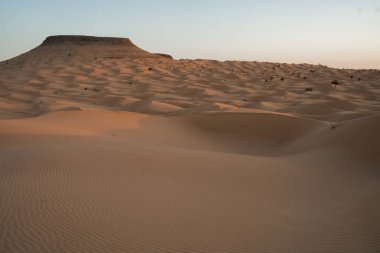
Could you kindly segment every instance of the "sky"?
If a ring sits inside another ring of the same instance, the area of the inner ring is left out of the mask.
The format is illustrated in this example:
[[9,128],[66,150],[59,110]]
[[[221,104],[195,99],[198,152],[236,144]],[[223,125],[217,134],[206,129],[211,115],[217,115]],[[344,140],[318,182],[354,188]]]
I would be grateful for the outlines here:
[[138,46],[150,52],[171,54],[174,58],[198,59],[235,60],[321,64],[341,68],[380,68],[380,0],[261,0],[98,0],[0,0],[0,61],[14,57],[39,45],[49,35],[84,35],[118,37],[128,37]]

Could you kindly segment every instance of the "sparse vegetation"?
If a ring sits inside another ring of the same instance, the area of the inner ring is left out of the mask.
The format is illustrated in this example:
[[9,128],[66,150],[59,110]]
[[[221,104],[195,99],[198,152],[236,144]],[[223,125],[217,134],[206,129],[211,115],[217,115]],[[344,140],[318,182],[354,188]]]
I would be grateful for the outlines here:
[[96,88],[94,88],[93,91],[97,92],[100,91]]
[[338,126],[338,124],[336,123],[330,123],[330,129],[333,130],[337,128]]
[[284,77],[280,77],[282,78],[279,80],[284,81]]
[[336,85],[340,84],[339,83],[337,80],[333,80],[331,83],[331,84]]
[[312,91],[313,91],[313,88],[311,87],[307,87],[306,89],[305,87],[305,92]]

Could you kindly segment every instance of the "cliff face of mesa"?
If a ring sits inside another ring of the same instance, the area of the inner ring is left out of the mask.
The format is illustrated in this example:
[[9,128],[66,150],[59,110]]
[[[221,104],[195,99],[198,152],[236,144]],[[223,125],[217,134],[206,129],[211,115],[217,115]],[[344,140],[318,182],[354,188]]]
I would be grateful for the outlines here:
[[99,45],[108,46],[113,46],[136,47],[131,41],[130,39],[126,38],[107,37],[103,37],[72,35],[59,35],[57,36],[50,36],[45,39],[41,45],[42,46],[65,45],[70,45],[68,44],[79,46]]

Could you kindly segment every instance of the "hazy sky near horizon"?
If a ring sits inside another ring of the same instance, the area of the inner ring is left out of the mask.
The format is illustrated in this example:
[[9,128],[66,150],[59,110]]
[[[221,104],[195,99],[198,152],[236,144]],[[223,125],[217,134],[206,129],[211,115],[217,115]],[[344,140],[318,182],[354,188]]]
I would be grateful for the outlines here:
[[313,0],[267,0],[263,1],[247,0],[70,0],[0,0],[0,60],[5,60],[27,51],[40,44],[46,36],[64,34],[128,37],[138,46],[151,52],[172,54],[175,58],[205,58],[223,60],[250,60],[295,63],[319,63],[333,67],[374,68],[380,69],[380,0]]

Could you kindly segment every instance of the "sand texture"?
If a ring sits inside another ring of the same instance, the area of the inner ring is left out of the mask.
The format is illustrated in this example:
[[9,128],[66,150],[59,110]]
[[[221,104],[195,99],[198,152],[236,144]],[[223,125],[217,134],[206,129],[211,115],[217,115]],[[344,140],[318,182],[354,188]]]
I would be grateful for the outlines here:
[[0,252],[290,252],[380,252],[380,70],[335,69],[320,65],[206,60],[173,60],[169,55],[149,53],[137,47],[128,39],[73,36],[56,36],[48,38],[38,47],[22,55],[0,63]]

